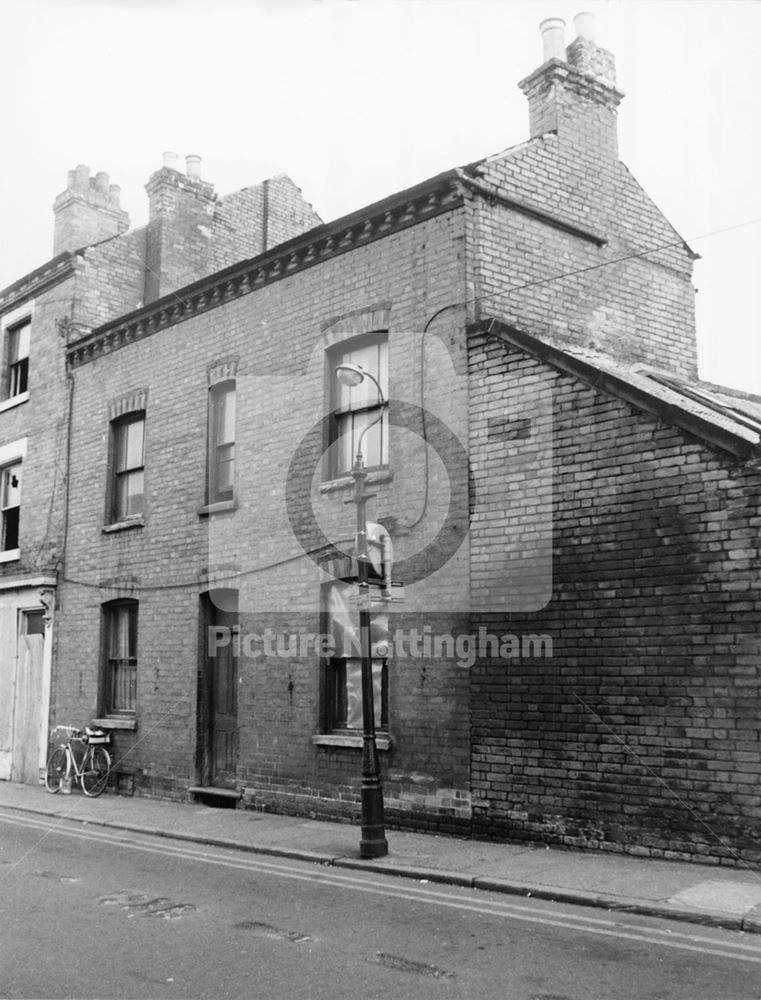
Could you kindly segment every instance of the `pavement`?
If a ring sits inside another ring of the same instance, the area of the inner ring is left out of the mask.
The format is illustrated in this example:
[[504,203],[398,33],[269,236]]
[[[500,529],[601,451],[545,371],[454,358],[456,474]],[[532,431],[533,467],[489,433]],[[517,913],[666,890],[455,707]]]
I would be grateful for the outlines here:
[[761,873],[747,867],[730,868],[713,865],[636,857],[630,855],[554,848],[533,844],[498,843],[387,829],[388,855],[382,859],[360,860],[358,826],[238,809],[222,809],[204,805],[107,794],[97,799],[87,798],[79,792],[50,794],[42,787],[0,781],[0,810],[19,811],[156,836],[408,878],[423,882],[434,882],[678,920],[761,934]]

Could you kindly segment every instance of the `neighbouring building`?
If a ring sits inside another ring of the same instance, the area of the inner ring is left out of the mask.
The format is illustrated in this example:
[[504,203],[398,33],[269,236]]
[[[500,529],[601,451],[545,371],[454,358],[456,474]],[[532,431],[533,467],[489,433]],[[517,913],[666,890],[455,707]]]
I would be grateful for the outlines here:
[[[617,157],[617,89],[612,56],[592,40],[585,16],[567,48],[560,20],[543,22],[544,62],[521,84],[529,103],[530,137],[525,143],[437,176],[327,225],[298,210],[293,229],[276,229],[259,192],[244,199],[259,221],[258,238],[213,252],[206,242],[202,182],[165,168],[148,183],[156,213],[187,185],[198,186],[182,241],[147,226],[142,293],[98,316],[97,287],[85,327],[69,325],[65,344],[66,484],[59,543],[52,720],[95,719],[114,734],[117,790],[349,820],[358,814],[361,729],[359,705],[351,464],[363,430],[374,538],[393,542],[395,601],[374,603],[373,672],[387,820],[392,825],[726,861],[759,861],[761,722],[758,710],[761,399],[701,382],[697,373],[691,251]],[[337,365],[361,364],[390,402],[386,410],[371,379],[350,390],[336,380]]]
[[[55,656],[56,615],[61,606],[59,584],[65,566],[67,533],[78,513],[71,510],[68,469],[72,443],[74,382],[66,370],[66,342],[181,285],[315,225],[319,219],[287,176],[278,176],[219,199],[212,185],[201,179],[199,157],[187,157],[187,175],[176,170],[176,156],[166,153],[164,166],[149,179],[150,217],[148,225],[131,231],[127,213],[120,208],[120,190],[104,171],[92,176],[84,164],[69,173],[66,189],[55,199],[54,258],[0,292],[0,779],[36,782],[47,757],[49,714],[56,673],[76,672],[82,653],[65,662]],[[56,715],[56,722],[79,722],[80,710],[69,720]]]

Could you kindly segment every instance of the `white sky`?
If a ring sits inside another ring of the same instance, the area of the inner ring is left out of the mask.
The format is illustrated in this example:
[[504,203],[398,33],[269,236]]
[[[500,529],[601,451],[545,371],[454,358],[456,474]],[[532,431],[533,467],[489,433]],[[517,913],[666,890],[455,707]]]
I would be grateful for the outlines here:
[[759,157],[761,3],[756,0],[591,0],[331,0],[0,0],[0,34],[3,54],[0,112],[6,138],[0,178],[0,288],[52,257],[52,201],[65,186],[67,171],[81,162],[110,173],[135,226],[146,222],[147,200],[143,187],[165,150],[202,155],[204,175],[221,195],[286,170],[326,222],[453,166],[470,162],[528,138],[526,100],[515,84],[541,63],[540,20],[554,15],[566,18],[570,42],[573,15],[588,9],[597,15],[597,41],[615,53],[619,86],[628,94],[619,111],[620,157],[701,258],[695,268],[701,377],[761,394],[761,191]]

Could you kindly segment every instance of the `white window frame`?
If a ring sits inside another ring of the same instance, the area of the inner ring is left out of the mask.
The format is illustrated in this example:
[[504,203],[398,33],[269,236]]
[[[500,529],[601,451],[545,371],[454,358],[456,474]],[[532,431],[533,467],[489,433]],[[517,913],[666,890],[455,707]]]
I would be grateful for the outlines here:
[[[219,379],[209,386],[208,399],[208,443],[206,504],[212,506],[221,503],[232,503],[235,498],[235,470],[237,423],[237,383],[235,377]],[[232,437],[228,439],[224,435],[223,421],[219,416],[225,416],[229,405],[232,410]],[[220,474],[225,461],[230,463],[230,484],[228,488],[223,489],[220,484],[223,478]]]
[[388,330],[378,330],[355,336],[332,345],[328,350],[328,359],[332,421],[331,419],[328,476],[333,479],[350,475],[354,457],[355,444],[366,425],[372,425],[380,415],[380,419],[364,439],[363,456],[367,468],[387,469],[390,463],[389,434],[389,416],[379,400],[375,383],[372,379],[367,379],[359,386],[351,389],[341,384],[334,373],[338,364],[357,362],[357,355],[367,349],[378,349],[383,360],[379,368],[367,366],[367,371],[379,381],[388,400],[389,361],[390,353]]
[[[29,400],[30,394],[28,388],[22,392],[6,398],[5,394],[8,383],[9,372],[8,349],[8,339],[10,331],[27,322],[33,324],[34,302],[29,302],[5,314],[0,320],[0,346],[2,361],[2,383],[0,387],[3,397],[0,401],[0,412],[16,406]],[[29,377],[27,373],[27,386]]]
[[[9,467],[20,463],[24,466],[27,452],[27,438],[24,438],[0,447],[0,471]],[[0,563],[10,562],[20,559],[20,545],[19,547],[4,551],[0,551]],[[23,496],[19,505],[20,511],[23,506]]]
[[[112,525],[143,521],[145,510],[145,461],[147,422],[146,410],[137,410],[122,414],[111,421],[110,430],[111,465],[110,472],[108,524]],[[127,434],[127,426],[142,423],[142,446],[139,465],[130,465],[120,468],[123,436]],[[127,482],[138,475],[142,477],[143,491],[140,511],[129,513],[121,509],[123,505],[120,498],[121,485],[123,481]]]

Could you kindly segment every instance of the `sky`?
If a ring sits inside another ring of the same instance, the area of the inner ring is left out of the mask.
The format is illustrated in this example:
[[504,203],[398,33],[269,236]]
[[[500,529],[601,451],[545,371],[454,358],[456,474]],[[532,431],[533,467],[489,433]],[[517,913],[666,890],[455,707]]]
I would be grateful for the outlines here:
[[700,258],[695,267],[700,374],[703,379],[761,394],[761,208],[758,50],[761,37],[761,0],[467,0],[4,0],[0,0],[3,71],[0,106],[6,139],[0,165],[0,289],[52,257],[53,198],[65,188],[67,172],[81,162],[110,174],[135,227],[147,222],[146,180],[161,165],[163,151],[201,155],[203,175],[221,195],[286,171],[326,222],[443,171],[511,146],[528,138],[528,107],[516,84],[542,63],[539,24],[546,17],[564,17],[570,43],[573,17],[583,9],[595,13],[597,42],[615,53],[618,83],[627,95],[619,110],[620,157]]

